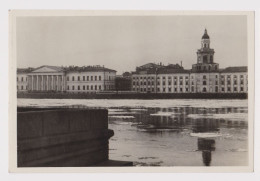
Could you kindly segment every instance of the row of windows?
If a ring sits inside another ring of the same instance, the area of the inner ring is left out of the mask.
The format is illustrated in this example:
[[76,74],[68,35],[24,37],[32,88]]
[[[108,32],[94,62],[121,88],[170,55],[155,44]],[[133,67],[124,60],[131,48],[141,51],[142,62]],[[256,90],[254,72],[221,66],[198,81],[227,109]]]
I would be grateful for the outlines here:
[[[67,86],[67,90],[102,90],[102,86],[100,85],[88,85],[84,86],[86,85],[80,86],[76,86],[72,85],[74,86]],[[112,89],[115,87],[112,85],[106,85],[106,88],[108,89]]]
[[[145,88],[139,88],[141,89],[137,88],[133,88],[133,91],[147,92],[145,91],[151,92],[149,91],[154,92],[155,90],[155,88],[150,88],[152,89],[148,88],[147,89]],[[185,90],[187,92],[190,90],[187,88],[183,89],[185,88],[178,88],[180,89],[174,88],[175,89],[169,88],[168,87],[168,92],[172,92],[174,89],[174,92],[178,92],[176,91],[179,90],[179,92],[183,92]],[[157,92],[162,92],[160,91],[165,92],[166,92],[166,88],[161,88],[163,89],[157,88]]]
[[[23,78],[25,77],[21,77],[21,81],[23,82],[24,80],[27,81],[27,77]],[[19,77],[17,77],[17,81],[19,81]]]
[[[238,75],[233,75],[233,79],[237,79]],[[227,79],[230,79],[231,77],[231,75],[226,75]],[[242,79],[244,78],[244,75],[241,75],[239,76],[241,80]],[[223,75],[221,75],[221,79],[225,79],[225,76]],[[247,75],[246,78],[248,77]]]
[[23,86],[23,84],[20,88],[20,89],[19,88],[19,86],[17,86],[17,90],[21,90],[27,90],[27,86]]
[[101,85],[97,86],[98,85],[86,85],[88,86],[83,85],[81,89],[81,86],[67,86],[67,90],[71,90],[69,89],[74,90],[101,90],[102,89]]
[[[141,79],[145,79],[143,80],[148,79],[152,79],[153,81],[154,77],[133,77],[133,80],[137,79],[135,80]],[[157,77],[157,79],[163,78],[161,79],[166,79],[166,77],[164,76],[162,77]],[[184,76],[179,76],[179,79],[183,79],[183,77]],[[189,76],[185,76],[184,78],[187,79],[189,79]],[[168,79],[171,79],[173,77],[169,76],[168,75]],[[173,79],[177,79],[176,75],[175,77],[174,75]]]
[[[141,89],[137,88],[136,89],[134,88],[133,87],[133,91],[139,91],[140,89],[140,92],[144,92],[148,91],[149,93],[149,91],[154,92],[155,90],[153,87],[152,89],[146,88],[148,89],[144,88],[139,88]],[[178,89],[177,88],[171,89],[173,88],[168,88],[168,92],[172,92],[174,89],[174,92],[177,92]],[[207,88],[205,86],[202,90],[202,92],[207,92]],[[231,92],[231,88],[229,86],[227,89],[227,92]],[[234,87],[233,90],[235,92],[239,90],[238,88]],[[183,92],[184,89],[183,88],[179,88],[179,92]],[[244,90],[244,88],[242,87],[240,87],[240,91],[243,92]],[[216,85],[215,90],[215,92],[218,92],[218,88]],[[166,92],[166,88],[164,88],[163,87],[162,92]],[[159,92],[162,90],[159,88],[157,88],[157,92]],[[224,92],[225,92],[225,88],[222,88],[221,91]],[[190,90],[187,88],[184,90],[187,92]],[[194,92],[194,87],[192,87],[191,91]]]
[[[77,79],[79,81],[83,80],[84,81],[97,81],[97,80],[101,81],[102,80],[101,76],[82,76],[82,80],[80,76],[78,76]],[[73,75],[71,80],[74,81],[75,81],[75,77]],[[67,77],[67,81],[70,81],[70,77],[68,75]]]

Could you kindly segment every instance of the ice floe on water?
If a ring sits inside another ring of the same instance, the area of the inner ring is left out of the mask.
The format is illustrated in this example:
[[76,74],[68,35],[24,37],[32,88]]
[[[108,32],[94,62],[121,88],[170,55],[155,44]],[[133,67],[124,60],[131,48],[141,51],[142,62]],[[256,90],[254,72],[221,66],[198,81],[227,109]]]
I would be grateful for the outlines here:
[[229,113],[225,114],[190,114],[186,116],[193,119],[199,119],[203,118],[212,119],[222,119],[234,121],[247,121],[248,119],[248,114],[246,113]]
[[173,116],[174,113],[170,112],[163,112],[159,111],[159,112],[151,114],[149,115],[152,116]]
[[147,108],[160,107],[164,108],[177,107],[197,107],[213,108],[234,107],[248,107],[248,100],[230,100],[224,99],[226,100],[198,99],[179,99],[157,100],[151,100],[129,99],[122,100],[118,99],[41,99],[39,102],[39,99],[24,99],[20,98],[16,101],[18,106],[31,106],[29,105],[46,107],[51,106],[62,106],[79,105],[83,105],[89,107],[101,107],[105,108],[118,107],[141,108]]
[[221,133],[212,133],[206,132],[208,133],[190,133],[190,136],[194,137],[205,138],[211,138],[223,136],[222,135]]
[[125,119],[133,119],[136,117],[132,116],[120,115],[121,116],[117,115],[112,115],[114,116],[109,116],[107,117],[112,118]]

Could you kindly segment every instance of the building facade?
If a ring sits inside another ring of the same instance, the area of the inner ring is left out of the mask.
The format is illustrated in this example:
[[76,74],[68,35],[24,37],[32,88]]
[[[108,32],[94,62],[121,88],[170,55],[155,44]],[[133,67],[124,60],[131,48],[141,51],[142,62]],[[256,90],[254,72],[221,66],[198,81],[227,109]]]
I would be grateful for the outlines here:
[[149,63],[142,66],[136,68],[136,71],[132,73],[132,91],[143,93],[212,93],[247,93],[248,91],[247,67],[230,67],[223,69],[219,69],[219,64],[214,61],[214,49],[210,48],[210,38],[206,29],[201,40],[201,48],[197,52],[197,63],[192,65],[192,69],[188,70],[183,69],[183,67],[177,64],[175,65],[171,64],[167,66],[159,64]]
[[115,81],[116,71],[114,70],[99,66],[75,67],[73,66],[69,67],[65,67],[49,66],[45,65],[35,69],[17,69],[17,91],[20,92],[55,92],[84,93],[91,93],[100,91],[113,90],[115,89]]

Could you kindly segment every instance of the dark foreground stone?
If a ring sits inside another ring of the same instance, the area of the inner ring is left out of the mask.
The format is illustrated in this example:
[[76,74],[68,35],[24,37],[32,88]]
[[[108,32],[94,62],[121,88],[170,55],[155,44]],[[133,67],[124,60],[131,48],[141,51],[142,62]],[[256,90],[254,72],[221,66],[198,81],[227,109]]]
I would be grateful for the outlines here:
[[97,109],[49,108],[45,109],[41,108],[18,108],[17,112],[17,145],[18,167],[74,167],[97,166],[132,166],[132,162],[125,162],[109,160],[109,138],[113,136],[114,134],[113,130],[108,130],[108,111],[103,109]]

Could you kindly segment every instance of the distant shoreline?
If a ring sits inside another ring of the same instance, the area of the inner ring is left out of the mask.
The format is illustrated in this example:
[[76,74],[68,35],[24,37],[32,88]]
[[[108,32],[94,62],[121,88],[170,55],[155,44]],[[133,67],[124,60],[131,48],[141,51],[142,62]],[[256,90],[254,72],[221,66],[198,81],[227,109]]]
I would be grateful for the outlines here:
[[122,93],[118,94],[117,93],[109,94],[97,94],[75,93],[76,94],[69,93],[17,93],[17,98],[39,99],[149,99],[201,99],[247,99],[249,94],[245,93],[131,93],[126,94]]

